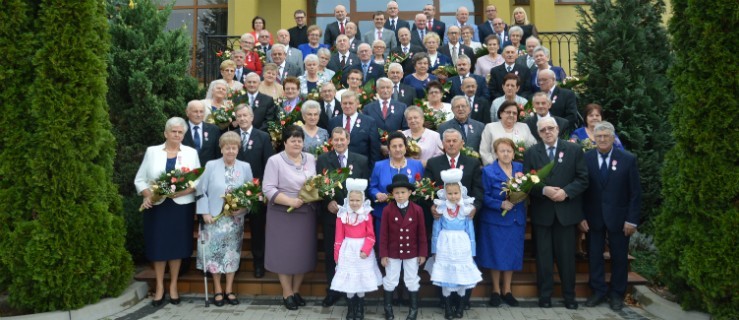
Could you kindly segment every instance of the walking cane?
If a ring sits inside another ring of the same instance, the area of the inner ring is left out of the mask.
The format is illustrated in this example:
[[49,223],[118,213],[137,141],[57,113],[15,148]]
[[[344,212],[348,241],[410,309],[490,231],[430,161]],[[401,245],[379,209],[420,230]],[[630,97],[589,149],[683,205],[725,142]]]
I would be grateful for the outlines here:
[[207,273],[208,275],[207,268],[207,262],[205,258],[206,256],[205,252],[206,244],[204,232],[204,219],[199,215],[199,239],[201,246],[201,258],[203,269],[204,282],[205,300],[205,308],[209,307],[208,286]]

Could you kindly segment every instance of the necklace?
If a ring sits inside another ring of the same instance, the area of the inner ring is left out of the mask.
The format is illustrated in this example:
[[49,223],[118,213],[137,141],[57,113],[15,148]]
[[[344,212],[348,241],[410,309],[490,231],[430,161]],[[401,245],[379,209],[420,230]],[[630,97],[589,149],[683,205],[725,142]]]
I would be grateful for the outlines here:
[[397,173],[399,174],[401,169],[407,166],[407,161],[404,157],[402,166],[398,167],[394,166],[391,158],[390,163],[391,168],[396,169],[397,169]]
[[447,212],[450,217],[455,218],[458,216],[460,210],[460,206],[458,205],[457,205],[455,210],[453,213],[451,209],[447,208]]

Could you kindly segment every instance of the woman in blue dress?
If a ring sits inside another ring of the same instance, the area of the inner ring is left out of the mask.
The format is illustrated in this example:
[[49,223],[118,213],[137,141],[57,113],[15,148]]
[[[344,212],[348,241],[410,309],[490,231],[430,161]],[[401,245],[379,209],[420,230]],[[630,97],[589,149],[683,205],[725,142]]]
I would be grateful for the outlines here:
[[[520,203],[515,205],[506,199],[505,193],[501,194],[503,184],[511,178],[522,173],[523,167],[522,163],[512,161],[514,157],[515,142],[508,138],[500,138],[494,141],[493,145],[497,158],[494,162],[484,167],[482,180],[484,191],[483,209],[480,218],[480,234],[477,259],[478,265],[491,270],[493,290],[488,304],[495,307],[501,306],[501,299],[511,306],[518,306],[518,301],[512,296],[511,285],[513,271],[521,271],[523,263],[523,254],[526,223],[526,216],[524,204]],[[503,277],[502,292],[500,282],[502,273]],[[502,214],[504,210],[508,210],[504,217]]]
[[445,55],[438,52],[438,49],[441,43],[441,39],[435,32],[430,32],[426,34],[423,40],[424,46],[428,55],[429,59],[429,72],[432,72],[441,66],[446,65],[452,65],[452,59]]
[[320,40],[322,32],[320,28],[316,25],[312,25],[308,27],[307,32],[309,43],[300,44],[297,48],[302,52],[302,56],[306,57],[311,54],[317,54],[319,49],[324,48],[329,49],[331,46],[324,44],[320,43]]
[[414,66],[415,72],[405,77],[402,82],[414,88],[416,92],[416,97],[420,99],[425,99],[426,95],[425,89],[427,84],[431,81],[438,80],[436,76],[429,73],[430,59],[428,54],[422,52],[414,55],[412,61]]
[[393,176],[397,174],[402,174],[407,176],[409,182],[413,183],[418,180],[420,180],[424,173],[422,162],[411,158],[406,158],[407,143],[407,139],[402,132],[397,131],[389,134],[387,141],[387,145],[389,152],[389,158],[376,162],[370,179],[369,194],[374,203],[374,209],[372,213],[374,217],[375,232],[379,235],[381,217],[383,210],[388,202],[387,186],[391,184]]
[[[591,142],[593,148],[597,147],[594,134],[594,128],[598,123],[602,121],[602,107],[594,102],[585,106],[585,125],[582,127],[575,130],[570,136],[570,140],[581,144],[586,143],[586,140]],[[614,147],[623,150],[625,150],[618,136],[615,135]]]

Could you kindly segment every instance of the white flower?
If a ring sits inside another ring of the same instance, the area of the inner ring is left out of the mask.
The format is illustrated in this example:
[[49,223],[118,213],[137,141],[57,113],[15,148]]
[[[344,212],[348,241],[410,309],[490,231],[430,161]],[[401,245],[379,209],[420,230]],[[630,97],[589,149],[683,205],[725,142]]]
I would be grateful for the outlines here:
[[536,184],[540,182],[540,178],[536,175],[532,175],[531,177],[531,181]]

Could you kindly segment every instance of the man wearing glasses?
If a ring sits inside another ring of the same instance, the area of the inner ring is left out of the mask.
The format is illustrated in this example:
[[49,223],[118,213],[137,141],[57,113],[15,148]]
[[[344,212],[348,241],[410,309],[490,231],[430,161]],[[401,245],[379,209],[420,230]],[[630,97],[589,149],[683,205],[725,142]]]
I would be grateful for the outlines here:
[[[567,119],[573,128],[578,126],[579,124],[578,120],[577,99],[573,91],[564,88],[560,88],[556,85],[555,74],[551,69],[548,69],[539,71],[537,81],[539,85],[541,92],[545,93],[551,102],[550,114]],[[564,131],[570,128],[562,128]]]
[[535,236],[538,297],[538,305],[542,308],[552,308],[551,298],[554,286],[553,267],[556,258],[565,306],[568,309],[578,309],[578,304],[575,300],[575,228],[584,219],[581,196],[587,188],[589,182],[588,171],[581,146],[558,138],[559,128],[554,118],[546,117],[537,121],[537,131],[543,141],[527,149],[524,156],[524,171],[537,170],[552,162],[554,166],[549,176],[542,180],[543,184],[535,185],[530,192],[530,217]]
[[[485,10],[487,20],[482,23],[478,26],[479,37],[480,41],[484,41],[487,37],[487,36],[497,34],[494,30],[494,21],[497,17],[497,8],[493,5],[488,5]],[[503,30],[507,30],[507,25],[503,24]],[[500,22],[502,23],[502,19]]]
[[572,130],[571,124],[568,120],[558,116],[551,115],[550,110],[552,105],[551,102],[545,93],[541,92],[536,92],[532,98],[532,104],[536,115],[528,118],[525,121],[539,144],[543,141],[537,130],[537,122],[543,118],[548,117],[553,117],[555,120],[559,128],[561,128],[559,136],[560,138],[565,139],[569,137],[569,134]]
[[296,26],[289,29],[290,41],[289,46],[292,48],[297,48],[301,44],[308,43],[307,26],[307,16],[305,11],[299,9],[295,11],[294,16]]

